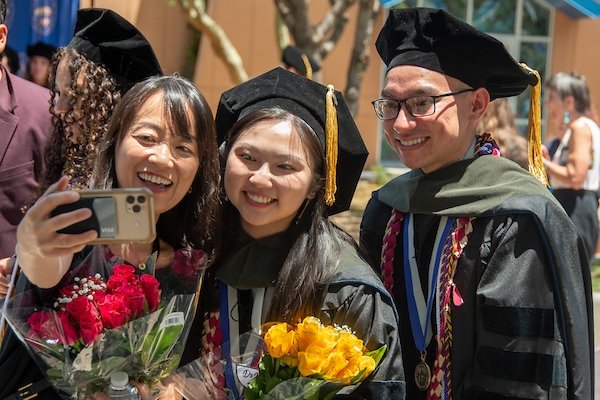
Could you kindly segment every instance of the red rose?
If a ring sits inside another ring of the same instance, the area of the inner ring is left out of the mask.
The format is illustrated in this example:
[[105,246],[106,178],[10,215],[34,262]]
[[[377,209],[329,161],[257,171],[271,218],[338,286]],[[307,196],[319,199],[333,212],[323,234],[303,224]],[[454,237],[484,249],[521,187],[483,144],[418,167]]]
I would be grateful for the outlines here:
[[135,274],[135,270],[133,266],[125,264],[115,265],[112,275],[109,278],[106,284],[109,291],[117,291],[120,287],[134,283],[139,280]]
[[62,344],[71,345],[75,343],[79,339],[80,335],[79,332],[73,323],[72,320],[66,312],[62,311],[57,311],[56,316],[60,323],[60,327],[62,331],[60,335],[60,339]]
[[196,280],[198,274],[202,269],[206,261],[204,252],[200,250],[188,249],[184,249],[174,253],[174,259],[171,267],[174,273],[189,281]]
[[56,325],[55,320],[53,316],[53,312],[44,310],[36,312],[30,315],[27,321],[31,328],[28,335],[37,337],[41,339],[56,337]]
[[103,324],[108,329],[117,328],[123,325],[127,322],[127,318],[129,314],[124,295],[120,294],[108,294],[97,300],[96,303],[100,312]]
[[144,307],[145,301],[144,293],[141,285],[137,282],[136,284],[131,284],[120,287],[114,291],[115,294],[119,294],[123,295],[125,300],[128,311],[128,315],[127,316],[128,320],[137,318],[142,316],[144,311]]
[[66,310],[76,322],[79,327],[80,332],[85,344],[91,343],[100,334],[103,329],[103,327],[99,312],[95,305],[90,302],[85,296],[79,296],[66,305]]
[[47,311],[43,310],[32,314],[27,321],[31,328],[28,335],[32,337],[37,337],[41,339],[46,339],[59,340],[61,344],[71,345],[79,339],[79,333],[66,313],[61,311]]
[[143,274],[140,278],[140,282],[147,302],[148,304],[149,312],[152,312],[156,310],[159,304],[160,298],[160,291],[159,287],[160,283],[158,281],[154,276],[147,274]]

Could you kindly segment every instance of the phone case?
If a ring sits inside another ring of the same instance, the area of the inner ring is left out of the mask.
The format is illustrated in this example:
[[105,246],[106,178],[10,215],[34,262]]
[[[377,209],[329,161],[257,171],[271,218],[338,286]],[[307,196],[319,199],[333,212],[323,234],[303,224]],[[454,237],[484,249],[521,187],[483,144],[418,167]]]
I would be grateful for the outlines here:
[[79,192],[81,199],[74,203],[62,205],[53,210],[51,215],[55,215],[84,207],[91,208],[92,216],[88,219],[77,223],[58,231],[60,233],[68,233],[72,234],[81,233],[93,229],[98,232],[98,237],[90,243],[103,244],[133,242],[152,242],[156,236],[153,199],[152,192],[144,188],[128,188],[124,189],[96,190],[84,190]]

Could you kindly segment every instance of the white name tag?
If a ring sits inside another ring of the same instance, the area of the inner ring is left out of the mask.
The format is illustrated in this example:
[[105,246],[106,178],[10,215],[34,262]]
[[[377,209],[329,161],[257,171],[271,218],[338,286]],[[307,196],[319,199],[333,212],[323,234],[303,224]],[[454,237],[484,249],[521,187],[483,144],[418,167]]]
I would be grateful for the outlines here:
[[249,384],[259,373],[258,369],[252,368],[246,366],[240,365],[236,365],[237,378],[242,385],[247,388]]

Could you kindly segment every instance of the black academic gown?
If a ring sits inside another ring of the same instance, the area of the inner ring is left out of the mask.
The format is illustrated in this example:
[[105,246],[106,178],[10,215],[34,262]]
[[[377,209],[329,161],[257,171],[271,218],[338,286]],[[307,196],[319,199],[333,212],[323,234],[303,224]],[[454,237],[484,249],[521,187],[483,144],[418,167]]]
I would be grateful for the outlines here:
[[[318,316],[324,324],[347,325],[353,329],[369,350],[374,350],[386,344],[387,350],[380,364],[367,381],[362,384],[347,398],[358,399],[404,399],[404,376],[398,339],[398,317],[393,301],[370,266],[360,258],[355,249],[348,246],[342,252],[337,272],[330,282]],[[285,233],[258,240],[254,240],[240,232],[235,245],[226,252],[223,260],[217,267],[216,274],[217,280],[237,289],[240,325],[240,333],[251,329],[250,316],[253,300],[251,289],[272,286],[289,250],[291,242]]]
[[[477,159],[466,160],[427,175],[414,171],[393,180],[373,195],[367,207],[361,226],[361,243],[373,259],[379,260],[384,233],[392,208],[415,215],[415,242],[417,262],[421,277],[426,273],[439,216],[474,216],[473,231],[458,263],[454,280],[464,300],[461,306],[451,305],[453,344],[451,351],[453,399],[591,399],[593,391],[593,320],[590,275],[584,249],[569,218],[548,191],[517,165],[500,157],[483,156]],[[414,382],[414,369],[420,358],[414,343],[409,322],[402,264],[402,246],[403,234],[401,229],[394,259],[394,297],[400,316],[402,354],[407,381],[407,399],[425,399],[425,393],[418,390]],[[427,348],[428,364],[432,367],[435,348],[433,339]]]

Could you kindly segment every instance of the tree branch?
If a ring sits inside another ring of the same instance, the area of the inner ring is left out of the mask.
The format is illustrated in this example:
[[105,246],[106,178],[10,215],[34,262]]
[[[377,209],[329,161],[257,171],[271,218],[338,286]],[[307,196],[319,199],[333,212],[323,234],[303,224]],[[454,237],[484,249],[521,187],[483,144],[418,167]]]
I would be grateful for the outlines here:
[[379,0],[359,0],[359,10],[354,43],[355,43],[351,57],[348,73],[345,95],[346,100],[351,113],[355,115],[358,110],[358,101],[360,93],[363,76],[368,66],[370,59],[370,44],[373,31],[374,21],[380,9],[380,5]]
[[212,19],[206,12],[204,0],[178,0],[178,3],[185,12],[187,21],[196,29],[206,35],[210,42],[213,49],[217,55],[225,64],[232,79],[236,85],[249,79],[244,67],[242,59],[234,46],[226,34],[217,22]]

